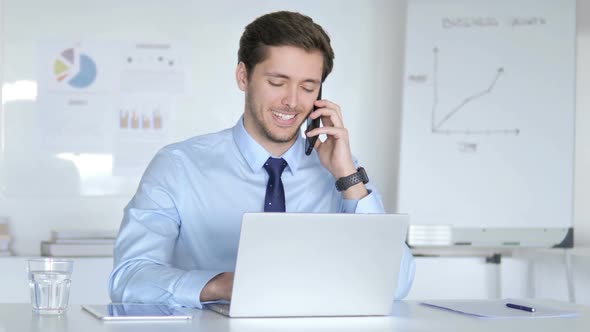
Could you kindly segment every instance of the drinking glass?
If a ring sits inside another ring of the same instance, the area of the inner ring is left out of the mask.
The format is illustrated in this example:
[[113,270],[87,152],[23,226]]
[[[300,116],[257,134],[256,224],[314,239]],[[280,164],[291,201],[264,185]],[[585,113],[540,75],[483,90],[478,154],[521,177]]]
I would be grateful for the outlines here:
[[31,300],[33,311],[40,314],[53,315],[58,315],[63,313],[67,310],[71,280],[71,276],[73,269],[73,260],[69,259],[42,258],[28,260],[28,274],[31,293]]

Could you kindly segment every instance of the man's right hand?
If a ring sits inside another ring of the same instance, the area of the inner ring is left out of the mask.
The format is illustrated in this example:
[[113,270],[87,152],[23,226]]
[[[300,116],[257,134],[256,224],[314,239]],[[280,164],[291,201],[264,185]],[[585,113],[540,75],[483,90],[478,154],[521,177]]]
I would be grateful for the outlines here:
[[200,296],[200,300],[201,302],[221,300],[225,300],[229,301],[231,300],[234,277],[234,272],[225,272],[216,276],[208,282],[202,290]]

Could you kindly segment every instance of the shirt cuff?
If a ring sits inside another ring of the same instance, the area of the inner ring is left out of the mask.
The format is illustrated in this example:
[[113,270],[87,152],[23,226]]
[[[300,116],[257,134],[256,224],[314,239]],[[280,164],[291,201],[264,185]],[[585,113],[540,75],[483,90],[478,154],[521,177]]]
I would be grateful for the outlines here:
[[200,295],[202,290],[209,281],[219,274],[223,273],[223,271],[205,271],[201,270],[199,271],[188,271],[180,280],[174,292],[174,298],[177,303],[183,306],[202,309],[203,305],[200,300]]
[[378,195],[373,192],[372,190],[368,189],[368,195],[359,200],[343,199],[342,208],[342,213],[384,213],[385,211],[381,201]]

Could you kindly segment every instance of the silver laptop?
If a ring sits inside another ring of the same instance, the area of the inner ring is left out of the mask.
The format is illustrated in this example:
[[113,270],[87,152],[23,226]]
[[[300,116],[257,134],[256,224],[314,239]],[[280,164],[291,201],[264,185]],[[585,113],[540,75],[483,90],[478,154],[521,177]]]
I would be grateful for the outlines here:
[[243,215],[231,304],[209,304],[207,308],[231,317],[357,316],[390,315],[392,308],[408,224],[408,215],[376,214],[307,214],[285,213],[247,213]]

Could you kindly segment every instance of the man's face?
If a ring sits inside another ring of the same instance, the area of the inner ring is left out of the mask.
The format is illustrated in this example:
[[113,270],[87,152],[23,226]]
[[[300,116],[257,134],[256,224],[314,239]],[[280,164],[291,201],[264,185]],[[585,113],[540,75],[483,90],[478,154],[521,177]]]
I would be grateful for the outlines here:
[[289,46],[281,46],[277,47],[269,47],[266,60],[256,65],[249,78],[240,80],[240,66],[245,74],[245,67],[241,63],[238,67],[238,83],[241,89],[246,92],[244,119],[245,128],[254,139],[268,150],[279,147],[289,146],[296,140],[300,127],[312,109],[320,88],[323,64],[323,57],[320,51],[308,52],[301,48]]

